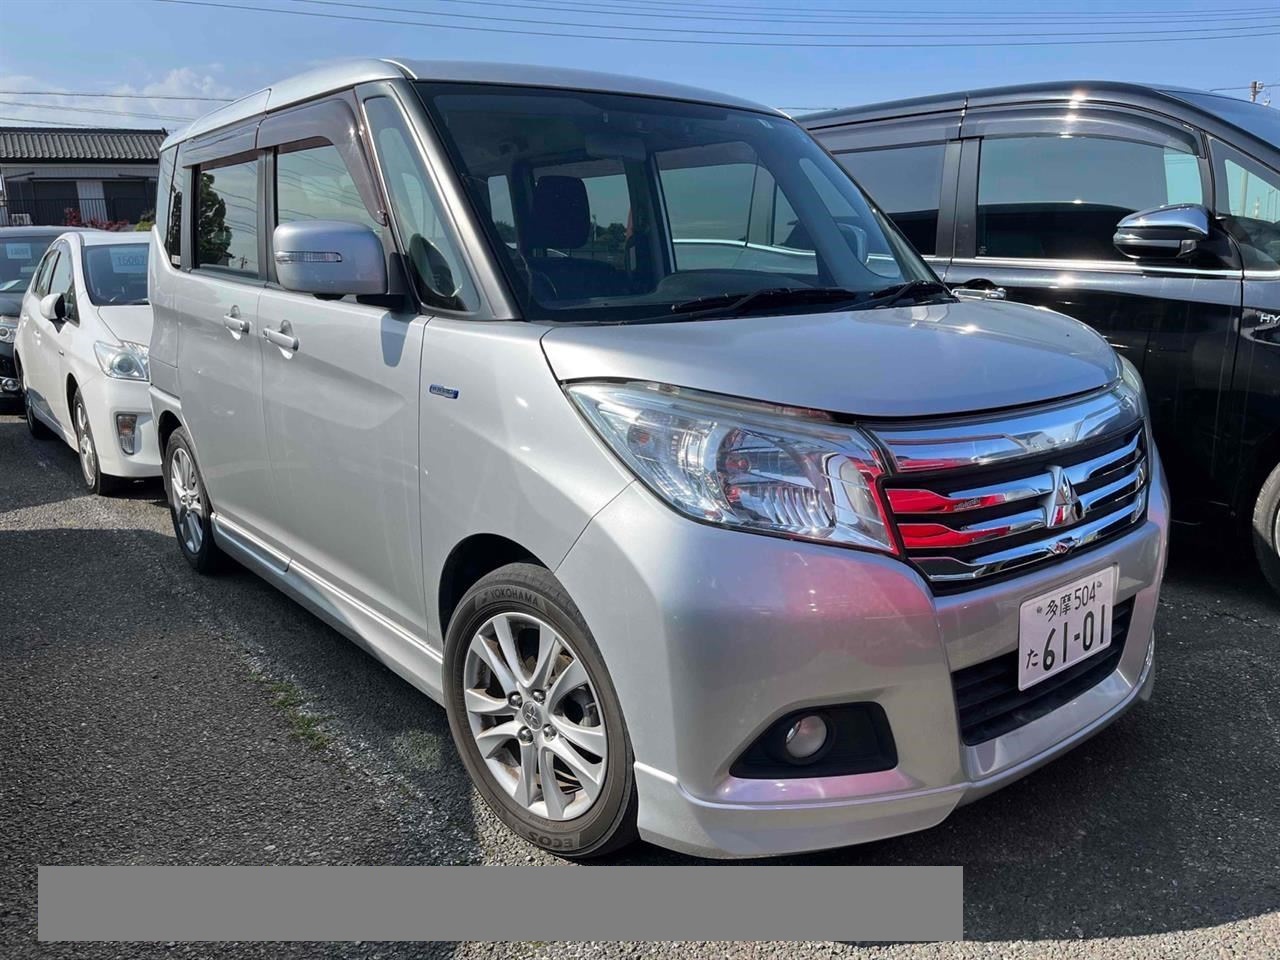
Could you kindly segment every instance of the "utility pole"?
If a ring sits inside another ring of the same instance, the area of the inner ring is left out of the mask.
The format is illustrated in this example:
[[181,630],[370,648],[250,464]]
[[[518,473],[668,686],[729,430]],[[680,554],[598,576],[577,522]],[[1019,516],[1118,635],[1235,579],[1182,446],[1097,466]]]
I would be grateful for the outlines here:
[[1255,81],[1250,82],[1250,101],[1256,103],[1265,85],[1260,81]]

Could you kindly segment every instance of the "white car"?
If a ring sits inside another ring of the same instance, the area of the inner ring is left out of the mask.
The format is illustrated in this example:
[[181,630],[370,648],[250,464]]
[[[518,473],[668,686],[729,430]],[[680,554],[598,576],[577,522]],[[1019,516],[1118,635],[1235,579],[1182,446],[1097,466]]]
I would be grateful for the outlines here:
[[160,457],[149,401],[148,349],[153,314],[147,298],[148,235],[144,234],[69,232],[59,237],[44,255],[23,298],[15,342],[15,361],[24,392],[27,423],[36,438],[58,435],[78,451],[85,483],[93,493],[107,493],[123,480],[160,475]]

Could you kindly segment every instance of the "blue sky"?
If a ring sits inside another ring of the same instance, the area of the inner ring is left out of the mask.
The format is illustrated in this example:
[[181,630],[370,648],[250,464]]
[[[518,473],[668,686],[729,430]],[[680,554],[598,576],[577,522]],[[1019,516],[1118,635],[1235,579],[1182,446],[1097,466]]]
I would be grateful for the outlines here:
[[[787,109],[826,107],[997,84],[1062,78],[1155,81],[1204,88],[1243,87],[1253,79],[1272,82],[1275,101],[1280,106],[1280,0],[966,0],[539,0],[201,0],[205,4],[159,0],[5,0],[0,46],[0,125],[26,120],[121,126],[175,126],[214,104],[167,101],[15,96],[8,91],[36,90],[228,97],[239,95],[328,59],[367,55],[540,63],[652,76],[731,92]],[[953,42],[986,39],[1001,33],[1021,35],[997,47],[884,48],[808,46],[800,44]],[[1096,45],[1030,45],[1051,36],[1123,41]],[[664,42],[570,38],[570,32],[646,37]],[[425,25],[366,22],[331,17],[413,20]],[[1233,31],[1230,37],[1200,40],[1195,33]],[[791,46],[717,45],[730,40],[743,44],[783,42]],[[71,104],[101,112],[71,112]],[[503,29],[552,35],[508,34]]]

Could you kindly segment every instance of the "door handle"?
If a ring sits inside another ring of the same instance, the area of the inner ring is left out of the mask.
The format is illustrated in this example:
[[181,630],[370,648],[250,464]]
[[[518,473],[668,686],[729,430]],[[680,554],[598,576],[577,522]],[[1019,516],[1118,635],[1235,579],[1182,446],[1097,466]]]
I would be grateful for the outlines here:
[[268,328],[263,328],[262,333],[263,337],[277,346],[292,352],[297,351],[299,347],[299,342],[297,338],[289,333],[279,330]]
[[225,327],[233,333],[242,334],[247,333],[250,328],[249,322],[239,317],[238,312],[236,308],[232,308],[231,312],[224,315],[222,319]]
[[1005,300],[1008,296],[1005,288],[996,285],[991,281],[983,279],[974,279],[957,286],[952,287],[951,292],[960,299],[977,300]]

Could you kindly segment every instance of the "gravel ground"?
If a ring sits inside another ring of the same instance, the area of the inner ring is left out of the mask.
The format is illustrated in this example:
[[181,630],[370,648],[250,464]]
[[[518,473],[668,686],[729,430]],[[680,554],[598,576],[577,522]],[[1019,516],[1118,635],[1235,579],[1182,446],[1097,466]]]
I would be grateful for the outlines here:
[[[961,944],[681,943],[39,944],[35,939],[35,865],[90,863],[558,864],[502,829],[475,798],[451,744],[444,712],[326,626],[245,571],[207,580],[192,573],[177,553],[158,482],[107,500],[83,495],[74,453],[58,443],[36,443],[18,417],[0,416],[0,758],[0,957],[864,957],[868,958],[1073,957],[1280,957],[1280,728],[1275,691],[1280,688],[1280,609],[1251,568],[1230,550],[1179,537],[1163,604],[1155,699],[1073,753],[925,833],[790,862],[964,865],[967,941]],[[641,844],[616,859],[620,863],[681,863],[689,859]]]

